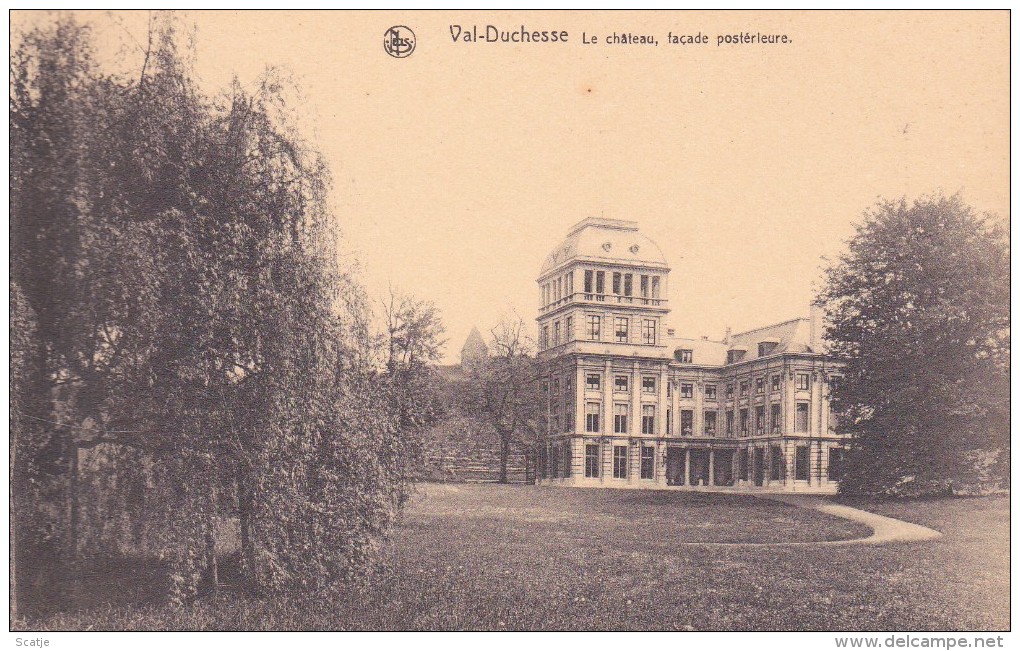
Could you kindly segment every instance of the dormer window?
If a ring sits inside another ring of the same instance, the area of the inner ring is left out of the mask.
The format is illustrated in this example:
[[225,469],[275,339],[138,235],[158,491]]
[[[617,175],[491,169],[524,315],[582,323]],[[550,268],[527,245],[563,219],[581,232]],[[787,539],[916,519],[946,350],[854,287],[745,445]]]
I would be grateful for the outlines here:
[[764,341],[758,343],[758,357],[763,357],[770,354],[774,351],[778,344],[778,342],[772,341]]
[[732,364],[741,361],[744,356],[746,351],[742,349],[734,349],[727,351],[727,364]]
[[676,361],[683,363],[692,363],[693,355],[693,349],[676,349],[674,353]]

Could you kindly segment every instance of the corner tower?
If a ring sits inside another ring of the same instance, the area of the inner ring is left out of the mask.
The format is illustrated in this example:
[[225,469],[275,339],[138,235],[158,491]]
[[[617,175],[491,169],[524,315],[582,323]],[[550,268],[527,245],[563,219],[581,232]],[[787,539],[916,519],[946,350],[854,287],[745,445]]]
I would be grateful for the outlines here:
[[661,250],[654,242],[639,232],[637,222],[590,217],[574,225],[563,242],[547,256],[537,281],[540,289],[539,326],[539,347],[543,352],[576,340],[635,346],[657,346],[661,344],[665,317],[668,313],[667,284],[669,269]]
[[640,479],[657,480],[662,472],[654,457],[669,425],[667,393],[671,348],[665,344],[669,268],[660,248],[638,230],[637,222],[602,218],[586,218],[572,227],[563,241],[546,258],[537,281],[540,293],[538,324],[544,412],[544,440],[538,452],[539,477],[551,482],[574,484],[637,484]]

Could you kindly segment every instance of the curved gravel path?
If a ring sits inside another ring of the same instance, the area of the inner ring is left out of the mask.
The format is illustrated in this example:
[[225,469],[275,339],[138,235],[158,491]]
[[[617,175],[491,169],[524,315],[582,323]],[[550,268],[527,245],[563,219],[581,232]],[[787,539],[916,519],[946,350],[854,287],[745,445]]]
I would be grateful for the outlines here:
[[786,503],[797,507],[813,509],[837,517],[863,524],[871,529],[872,533],[868,537],[830,541],[761,543],[688,542],[683,544],[690,545],[733,547],[819,546],[838,546],[868,544],[880,544],[934,540],[943,536],[941,532],[923,526],[876,514],[852,507],[832,502],[820,496],[808,495],[766,494],[754,496],[760,499],[769,499]]
[[764,497],[804,508],[811,508],[833,516],[857,522],[872,529],[872,534],[864,538],[835,541],[827,541],[813,544],[841,545],[854,544],[878,544],[932,540],[942,537],[942,533],[930,528],[889,517],[880,515],[845,505],[836,503],[819,496],[797,495],[769,495]]

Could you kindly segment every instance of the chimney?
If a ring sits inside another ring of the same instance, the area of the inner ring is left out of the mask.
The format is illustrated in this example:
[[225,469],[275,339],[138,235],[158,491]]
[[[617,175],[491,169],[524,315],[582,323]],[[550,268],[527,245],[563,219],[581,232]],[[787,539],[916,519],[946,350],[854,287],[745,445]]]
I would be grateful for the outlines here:
[[706,341],[710,340],[708,339],[710,338],[706,335],[702,335],[701,338],[701,340]]
[[731,343],[731,329],[730,327],[726,327],[725,332],[724,343],[728,345]]
[[825,312],[822,305],[813,302],[810,306],[809,321],[810,319],[810,346],[813,352],[821,352],[823,347],[824,324]]
[[667,331],[667,336],[673,337],[674,335],[675,337],[675,329],[671,328],[668,328]]

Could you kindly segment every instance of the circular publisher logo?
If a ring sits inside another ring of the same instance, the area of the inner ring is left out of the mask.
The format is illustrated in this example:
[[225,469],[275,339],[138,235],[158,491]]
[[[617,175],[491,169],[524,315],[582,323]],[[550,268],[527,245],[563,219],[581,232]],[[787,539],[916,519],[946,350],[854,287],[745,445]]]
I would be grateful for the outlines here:
[[384,48],[387,54],[396,58],[404,58],[412,54],[416,46],[416,38],[414,33],[410,28],[400,25],[389,28],[384,35]]

